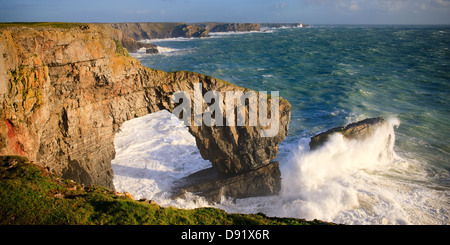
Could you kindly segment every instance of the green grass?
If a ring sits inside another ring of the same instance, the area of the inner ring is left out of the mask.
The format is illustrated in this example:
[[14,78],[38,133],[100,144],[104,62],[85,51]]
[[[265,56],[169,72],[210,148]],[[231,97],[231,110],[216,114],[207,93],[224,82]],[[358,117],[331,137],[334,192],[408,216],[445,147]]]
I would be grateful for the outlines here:
[[124,56],[130,56],[127,50],[125,49],[120,41],[116,39],[113,39],[114,43],[115,41],[116,47],[116,53],[117,53]]
[[255,214],[229,214],[220,209],[212,208],[201,208],[190,210],[181,209],[136,201],[124,196],[119,196],[111,190],[97,186],[85,186],[70,180],[63,179],[43,166],[18,156],[0,156],[0,224],[38,225],[57,225],[64,224],[87,225],[135,225],[139,224],[154,225],[275,225],[298,225],[329,224],[318,220],[308,221],[300,219],[280,218],[271,218],[261,213]]
[[67,29],[76,27],[79,28],[84,28],[88,26],[89,25],[85,23],[65,22],[2,22],[4,23],[0,23],[0,28],[9,27],[20,27],[24,26],[29,27],[49,27]]

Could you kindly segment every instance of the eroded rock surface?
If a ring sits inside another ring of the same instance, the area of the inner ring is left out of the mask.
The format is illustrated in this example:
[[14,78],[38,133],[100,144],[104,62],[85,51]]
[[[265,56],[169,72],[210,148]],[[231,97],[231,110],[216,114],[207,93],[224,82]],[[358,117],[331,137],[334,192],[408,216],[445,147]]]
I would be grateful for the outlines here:
[[261,25],[257,23],[204,23],[202,24],[197,24],[200,26],[204,26],[210,32],[241,32],[256,31],[260,31],[261,27]]
[[184,23],[148,23],[142,22],[140,23],[106,23],[100,25],[108,26],[121,31],[125,35],[130,37],[138,41],[148,39],[158,39],[167,38],[184,37],[188,38],[195,37],[208,37],[208,31],[204,28],[195,25],[191,25]]
[[210,168],[202,170],[176,182],[173,186],[173,197],[182,197],[186,191],[204,197],[210,202],[219,203],[221,202],[222,197],[243,198],[259,196],[272,195],[277,194],[281,188],[281,174],[278,162],[270,162],[270,163],[255,170],[243,173],[231,175],[224,174],[220,172],[215,168]]
[[362,140],[370,136],[374,133],[375,129],[382,125],[386,125],[389,123],[385,119],[381,117],[375,118],[370,118],[354,123],[342,127],[338,127],[328,130],[325,132],[318,134],[311,138],[309,145],[311,150],[317,149],[325,143],[334,133],[338,133],[342,134],[345,138],[349,139],[353,139]]

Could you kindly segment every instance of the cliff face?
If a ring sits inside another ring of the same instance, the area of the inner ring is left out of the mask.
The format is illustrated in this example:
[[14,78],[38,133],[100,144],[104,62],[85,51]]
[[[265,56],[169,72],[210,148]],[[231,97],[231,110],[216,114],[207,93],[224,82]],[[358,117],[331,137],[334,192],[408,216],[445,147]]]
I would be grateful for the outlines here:
[[146,48],[147,52],[156,53],[158,53],[157,46],[153,44],[139,42],[131,37],[123,33],[121,30],[113,28],[112,25],[106,24],[97,24],[100,25],[107,34],[110,37],[118,41],[126,48],[128,52],[133,53],[137,52],[140,48]]
[[208,31],[204,28],[193,25],[188,25],[184,23],[103,23],[95,24],[101,26],[108,35],[114,39],[120,41],[127,50],[132,53],[136,52],[141,48],[146,48],[146,53],[159,53],[156,44],[138,42],[147,39],[158,39],[180,37],[184,37],[188,38],[195,37],[208,37]]
[[146,53],[158,53],[156,45],[148,43],[138,42],[146,39],[158,39],[182,37],[190,38],[209,37],[209,32],[235,32],[256,31],[260,31],[260,24],[246,23],[199,23],[195,24],[177,23],[99,23],[99,24],[109,36],[121,42],[128,52],[136,52],[141,48],[146,48]]
[[179,37],[208,37],[208,31],[204,28],[199,27],[194,25],[189,25],[185,23],[109,23],[107,24],[98,24],[101,25],[111,27],[115,29],[119,30],[125,35],[133,38],[133,39],[138,41],[148,39],[157,39]]
[[[142,66],[139,61],[126,55],[119,44],[106,35],[104,28],[94,25],[85,25],[66,29],[46,27],[3,27],[0,31],[0,155],[12,154],[25,156],[32,160],[44,163],[65,177],[88,185],[97,184],[110,188],[114,188],[112,183],[113,173],[110,162],[114,157],[114,136],[124,121],[163,109],[172,111],[176,105],[170,102],[172,94],[177,91],[193,91],[195,84],[202,83],[202,93],[212,90],[223,92],[228,91],[247,90],[208,76],[190,72],[167,73]],[[269,138],[261,138],[260,133],[262,126],[221,127],[191,126],[190,131],[195,137],[200,151],[203,157],[210,160],[218,171],[226,175],[247,173],[256,170],[266,175],[268,171],[261,171],[278,153],[278,144],[286,137],[290,114],[290,104],[281,98],[279,103],[280,119],[278,134]]]
[[260,31],[260,24],[254,23],[207,23],[209,24],[204,24],[206,25],[206,29],[210,31],[211,32],[241,32],[256,31]]
[[112,188],[112,170],[109,162],[114,156],[114,146],[111,141],[114,136],[114,119],[109,115],[110,107],[109,100],[119,93],[117,84],[122,80],[128,80],[125,67],[133,68],[136,61],[122,57],[115,53],[117,44],[97,29],[91,26],[84,30],[77,28],[64,29],[50,28],[20,28],[2,29],[0,36],[0,52],[2,56],[0,60],[1,77],[1,118],[0,131],[2,136],[0,148],[0,154],[16,154],[26,156],[33,160],[44,162],[63,175],[86,184],[98,184]]

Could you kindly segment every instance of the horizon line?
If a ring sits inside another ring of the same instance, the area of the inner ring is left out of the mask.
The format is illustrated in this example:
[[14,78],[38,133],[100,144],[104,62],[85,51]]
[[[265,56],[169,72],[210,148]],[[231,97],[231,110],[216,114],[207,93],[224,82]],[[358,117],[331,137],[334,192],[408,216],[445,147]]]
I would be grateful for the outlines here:
[[118,22],[98,21],[91,22],[69,21],[4,21],[6,22],[1,21],[0,24],[11,24],[34,23],[72,23],[95,24],[104,24],[113,23],[111,24],[120,23],[182,23],[191,24],[214,23],[222,23],[227,24],[231,23],[233,24],[237,23],[242,24],[296,24],[319,25],[450,25],[450,23],[319,23],[297,22],[237,22],[229,21],[231,22],[223,21],[197,21],[193,22],[181,21],[122,21]]

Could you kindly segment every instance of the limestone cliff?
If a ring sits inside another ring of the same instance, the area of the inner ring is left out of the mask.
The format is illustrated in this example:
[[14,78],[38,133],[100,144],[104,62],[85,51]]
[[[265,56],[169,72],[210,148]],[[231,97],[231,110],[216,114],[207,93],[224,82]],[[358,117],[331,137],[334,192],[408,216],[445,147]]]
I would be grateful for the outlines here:
[[118,41],[126,48],[128,52],[133,53],[137,52],[138,50],[142,48],[146,48],[147,53],[158,53],[158,50],[156,45],[148,43],[139,42],[139,40],[136,40],[129,36],[123,33],[121,30],[113,28],[112,25],[106,24],[97,24],[102,27],[108,36]]
[[[97,184],[113,189],[113,172],[110,164],[115,155],[114,144],[114,136],[124,121],[163,109],[172,111],[176,105],[171,102],[171,95],[177,91],[193,91],[194,84],[201,83],[203,92],[214,90],[224,93],[225,91],[246,90],[215,78],[191,72],[181,72],[168,73],[144,67],[138,60],[126,55],[121,46],[106,34],[104,28],[97,25],[81,25],[68,28],[45,27],[7,26],[0,29],[0,155],[13,154],[25,156],[32,160],[44,163],[65,177],[87,184]],[[219,127],[191,126],[190,131],[195,137],[200,151],[203,157],[210,160],[218,171],[229,176],[257,171],[266,176],[268,171],[260,171],[266,166],[274,167],[269,163],[278,153],[278,144],[286,137],[290,114],[290,104],[281,98],[279,103],[280,123],[277,136],[262,139],[260,133],[262,126]],[[277,166],[274,175],[280,174]]]
[[210,32],[241,32],[256,31],[260,31],[261,25],[257,23],[222,23],[211,22],[207,23],[202,23],[197,25],[204,27]]
[[190,38],[209,37],[209,32],[235,32],[258,31],[260,30],[260,24],[250,23],[217,23],[213,22],[192,24],[180,23],[160,23],[145,22],[141,23],[97,23],[97,25],[103,27],[105,32],[111,37],[121,42],[128,51],[132,53],[136,52],[141,48],[146,48],[146,53],[158,53],[156,45],[149,43],[138,42],[147,39],[158,39],[182,37]]
[[208,37],[208,31],[204,28],[199,27],[194,25],[189,25],[185,23],[156,23],[146,22],[144,23],[111,23],[99,24],[99,25],[111,27],[115,29],[120,30],[123,34],[132,38],[138,41],[148,39],[160,39],[164,38],[185,37],[189,38],[192,37]]

